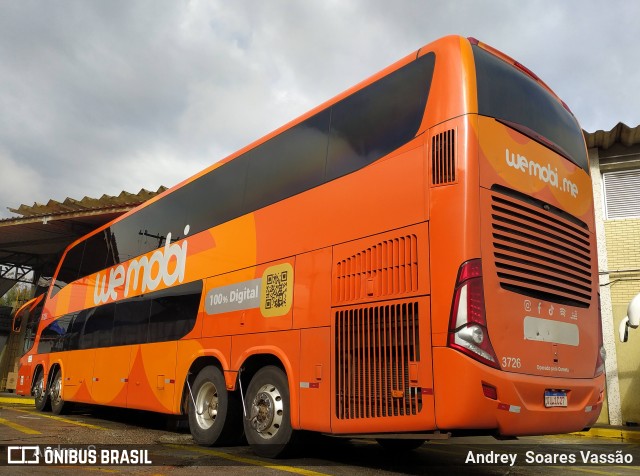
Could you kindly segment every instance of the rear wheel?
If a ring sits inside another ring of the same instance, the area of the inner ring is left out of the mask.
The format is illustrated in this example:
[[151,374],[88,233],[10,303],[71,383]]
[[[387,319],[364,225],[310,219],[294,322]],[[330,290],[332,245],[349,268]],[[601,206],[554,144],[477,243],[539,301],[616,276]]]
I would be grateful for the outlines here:
[[47,392],[50,396],[51,408],[52,412],[58,415],[66,413],[70,407],[70,403],[64,401],[62,397],[62,371],[58,369],[53,379],[50,390]]
[[286,375],[280,368],[273,366],[268,366],[259,370],[252,379],[248,387],[246,398],[248,418],[244,420],[245,433],[248,441],[255,453],[261,456],[273,458],[283,456],[294,449],[297,435],[292,428],[290,421],[289,389]]
[[35,406],[38,411],[47,411],[51,409],[51,406],[49,398],[49,392],[45,389],[44,372],[41,368],[37,373],[34,382],[33,391]]
[[207,366],[199,372],[193,384],[192,394],[189,398],[189,425],[191,433],[196,443],[205,446],[219,446],[236,444],[240,442],[243,432],[241,405],[239,398],[227,391],[224,377],[222,371],[214,366]]

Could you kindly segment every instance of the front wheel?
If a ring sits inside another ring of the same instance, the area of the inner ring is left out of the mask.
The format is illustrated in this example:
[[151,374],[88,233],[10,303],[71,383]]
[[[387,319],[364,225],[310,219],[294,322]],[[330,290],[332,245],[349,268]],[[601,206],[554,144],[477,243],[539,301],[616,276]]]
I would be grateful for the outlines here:
[[254,452],[260,456],[274,458],[281,456],[293,449],[297,436],[290,423],[289,389],[286,375],[280,368],[273,366],[268,366],[259,370],[252,379],[248,387],[246,398],[249,416],[244,421],[244,425],[246,437]]
[[196,443],[205,446],[211,446],[216,445],[220,446],[237,444],[241,440],[243,432],[241,402],[236,396],[227,391],[224,377],[221,370],[214,366],[206,366],[199,372],[193,384],[192,393],[189,397],[189,423],[190,431]]
[[51,404],[50,402],[48,389],[45,389],[44,371],[41,368],[36,375],[32,393],[33,393],[35,404],[36,409],[43,412],[51,409]]

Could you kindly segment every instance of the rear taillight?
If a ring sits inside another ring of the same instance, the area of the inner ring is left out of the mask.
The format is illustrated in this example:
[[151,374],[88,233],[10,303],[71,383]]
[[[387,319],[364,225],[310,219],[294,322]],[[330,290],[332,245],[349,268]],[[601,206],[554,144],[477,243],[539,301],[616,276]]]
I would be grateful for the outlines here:
[[597,335],[597,340],[599,351],[597,357],[596,365],[595,369],[594,376],[599,376],[605,371],[605,367],[606,353],[603,342],[602,324],[601,303],[600,296],[598,293],[598,312]]
[[449,326],[448,346],[462,352],[478,361],[499,369],[497,357],[492,346],[488,335],[485,311],[481,263],[480,258],[465,262],[460,268],[454,292],[454,296]]

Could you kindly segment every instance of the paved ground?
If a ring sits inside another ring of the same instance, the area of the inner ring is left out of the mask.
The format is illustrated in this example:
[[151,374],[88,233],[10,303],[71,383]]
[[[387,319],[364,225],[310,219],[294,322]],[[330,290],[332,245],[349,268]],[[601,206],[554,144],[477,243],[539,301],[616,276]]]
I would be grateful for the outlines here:
[[[184,422],[152,413],[94,407],[79,408],[69,415],[61,416],[36,412],[30,400],[3,394],[0,398],[0,474],[22,475],[41,474],[94,474],[186,475],[224,471],[229,476],[255,474],[351,475],[396,474],[550,475],[583,474],[624,475],[640,475],[640,433],[627,429],[599,428],[585,435],[568,435],[521,438],[517,441],[499,441],[485,437],[462,438],[430,442],[409,453],[389,453],[373,441],[357,439],[348,440],[325,437],[308,438],[298,458],[272,461],[256,457],[247,446],[219,448],[205,448],[194,445]],[[102,454],[120,463],[137,460],[153,463],[127,466],[101,464]],[[34,450],[37,446],[41,465],[7,464],[9,459],[15,463],[35,461]],[[605,460],[605,465],[584,465],[582,458]],[[92,457],[96,460],[96,465],[80,466],[75,463]],[[625,460],[633,459],[633,464],[624,464]],[[55,466],[44,464],[52,461],[57,462]]]

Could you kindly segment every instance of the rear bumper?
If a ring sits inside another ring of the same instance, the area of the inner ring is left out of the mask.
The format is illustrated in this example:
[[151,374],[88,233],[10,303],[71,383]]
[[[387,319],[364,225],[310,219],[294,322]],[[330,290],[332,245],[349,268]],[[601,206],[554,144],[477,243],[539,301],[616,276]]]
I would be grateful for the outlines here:
[[[517,436],[562,433],[578,431],[595,423],[602,408],[605,379],[604,375],[591,379],[575,379],[543,377],[506,372],[488,367],[450,348],[437,347],[433,352],[436,426],[442,430],[493,430],[502,435]],[[568,406],[564,408],[545,408],[544,403],[544,389],[564,389],[568,391]],[[485,397],[482,387],[483,382],[497,389],[497,400]]]

